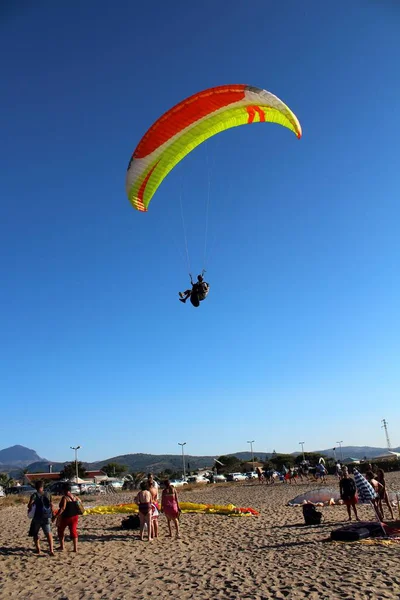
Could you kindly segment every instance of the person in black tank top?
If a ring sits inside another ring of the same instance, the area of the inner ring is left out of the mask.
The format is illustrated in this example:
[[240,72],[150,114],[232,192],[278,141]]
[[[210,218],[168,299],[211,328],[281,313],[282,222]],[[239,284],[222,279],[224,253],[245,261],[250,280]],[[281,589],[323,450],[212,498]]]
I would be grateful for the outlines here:
[[77,499],[71,492],[71,487],[70,483],[66,482],[63,487],[63,496],[60,502],[59,509],[55,517],[57,519],[58,535],[60,543],[60,551],[63,551],[65,547],[64,545],[65,533],[66,528],[68,527],[70,532],[70,536],[73,542],[73,551],[77,553],[78,545],[78,530],[77,530],[79,515],[77,508]]

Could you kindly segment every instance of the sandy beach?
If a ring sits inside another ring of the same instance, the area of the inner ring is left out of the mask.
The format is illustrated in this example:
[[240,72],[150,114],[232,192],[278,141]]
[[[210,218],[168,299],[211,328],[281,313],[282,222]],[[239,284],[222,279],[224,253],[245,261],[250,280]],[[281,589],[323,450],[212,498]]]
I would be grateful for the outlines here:
[[[151,542],[139,542],[137,531],[123,531],[119,527],[123,515],[93,515],[80,517],[80,543],[78,555],[73,553],[71,543],[67,541],[67,550],[50,558],[45,541],[40,556],[34,555],[32,541],[27,535],[29,524],[24,506],[11,507],[0,509],[0,598],[52,599],[57,600],[111,600],[173,596],[180,599],[230,599],[253,600],[291,598],[316,600],[355,599],[398,599],[400,595],[400,545],[387,546],[333,543],[328,541],[331,530],[346,520],[346,510],[344,506],[323,507],[324,523],[320,526],[304,527],[300,508],[288,507],[285,503],[302,491],[315,488],[315,483],[268,486],[250,483],[220,484],[180,493],[181,500],[255,507],[260,513],[259,517],[232,517],[216,515],[186,514],[182,516],[182,540],[168,539],[165,518],[160,515],[160,538]],[[134,492],[98,497],[95,504],[133,502]],[[392,490],[400,489],[400,474],[388,474],[387,481]],[[360,506],[360,518],[372,520],[372,508]],[[328,484],[337,485],[337,481],[332,477]]]

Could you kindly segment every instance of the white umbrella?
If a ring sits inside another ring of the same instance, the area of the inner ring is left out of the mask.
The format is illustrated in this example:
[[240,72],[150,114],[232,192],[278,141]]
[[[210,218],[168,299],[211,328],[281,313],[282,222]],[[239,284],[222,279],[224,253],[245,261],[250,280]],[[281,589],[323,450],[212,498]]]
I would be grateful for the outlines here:
[[75,476],[75,478],[74,476],[71,480],[70,479],[71,483],[81,484],[86,483],[85,480],[84,480],[80,478]]

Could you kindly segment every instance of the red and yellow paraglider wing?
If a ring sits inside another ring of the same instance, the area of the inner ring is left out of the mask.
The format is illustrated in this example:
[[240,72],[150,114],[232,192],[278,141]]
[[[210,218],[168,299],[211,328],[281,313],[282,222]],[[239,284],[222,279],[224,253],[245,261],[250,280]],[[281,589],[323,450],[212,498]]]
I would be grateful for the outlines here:
[[194,95],[175,106],[154,123],[142,138],[134,152],[128,167],[126,179],[126,192],[133,206],[140,211],[146,211],[151,200],[158,187],[170,171],[190,152],[200,144],[216,134],[233,127],[260,122],[277,123],[291,130],[300,138],[302,133],[300,124],[293,112],[278,98],[265,90],[244,85],[230,85],[212,88]]
[[[232,504],[226,505],[218,505],[204,504],[185,502],[181,502],[180,507],[183,513],[218,514],[232,516],[257,516],[259,513],[255,510],[251,508],[238,508]],[[84,515],[96,515],[119,514],[130,514],[138,512],[138,504],[122,504],[118,505],[114,505],[98,506],[85,509]]]

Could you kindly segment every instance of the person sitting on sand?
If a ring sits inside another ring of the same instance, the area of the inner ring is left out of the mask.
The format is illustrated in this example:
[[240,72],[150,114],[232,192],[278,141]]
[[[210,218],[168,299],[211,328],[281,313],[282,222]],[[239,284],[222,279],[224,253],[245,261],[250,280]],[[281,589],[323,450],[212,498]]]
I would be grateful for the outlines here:
[[167,519],[168,526],[169,532],[169,536],[172,537],[172,533],[171,522],[173,522],[175,527],[176,533],[176,538],[179,539],[180,537],[179,526],[179,516],[181,512],[178,499],[177,493],[173,485],[170,484],[169,480],[165,480],[164,484],[164,488],[162,494],[162,511],[165,515]]
[[60,502],[58,512],[54,515],[53,519],[57,519],[58,536],[60,544],[59,550],[64,551],[65,530],[68,527],[70,533],[70,537],[73,543],[73,551],[77,553],[78,547],[78,532],[77,528],[78,526],[79,514],[77,504],[77,499],[71,492],[71,485],[69,482],[65,482],[62,487],[63,495]]
[[28,535],[34,539],[35,547],[37,554],[41,553],[40,547],[39,534],[41,528],[47,539],[49,546],[51,556],[54,556],[53,538],[51,530],[51,521],[53,513],[53,506],[51,496],[44,492],[44,485],[43,481],[39,480],[35,482],[36,492],[31,495],[28,505],[28,514],[34,507],[34,515],[32,519]]
[[389,500],[386,484],[385,477],[383,469],[378,469],[377,472],[376,480],[380,483],[382,487],[378,491],[380,507],[383,516],[384,516],[383,507],[383,500],[389,509],[391,516],[392,521],[394,518],[393,510]]
[[134,500],[135,503],[138,504],[139,509],[140,529],[140,538],[143,542],[144,538],[144,528],[147,524],[148,532],[148,541],[152,541],[152,498],[151,494],[149,490],[147,481],[145,481],[140,484],[141,491],[137,495]]
[[356,491],[356,487],[354,479],[350,477],[348,471],[347,467],[343,467],[342,472],[342,477],[339,482],[340,492],[340,496],[347,508],[348,516],[348,520],[351,521],[352,520],[351,513],[351,507],[353,508],[354,514],[357,521],[359,520],[356,507],[357,499]]

